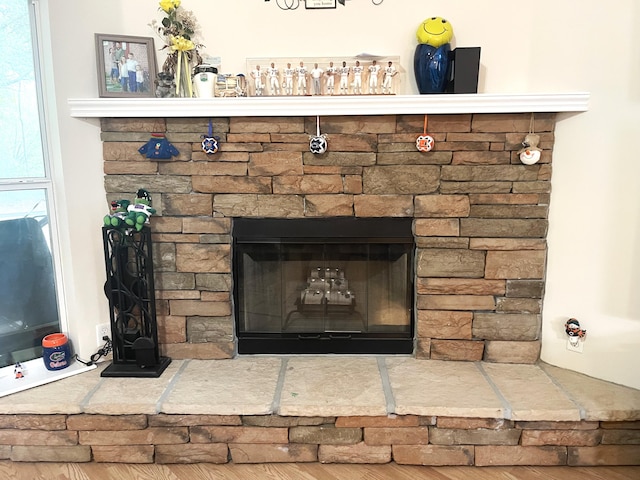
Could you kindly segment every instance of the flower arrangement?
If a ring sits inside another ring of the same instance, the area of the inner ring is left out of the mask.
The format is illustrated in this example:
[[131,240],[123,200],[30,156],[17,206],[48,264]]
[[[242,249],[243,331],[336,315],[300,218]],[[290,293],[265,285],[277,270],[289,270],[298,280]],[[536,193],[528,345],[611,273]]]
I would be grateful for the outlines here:
[[191,77],[190,73],[191,67],[203,63],[198,50],[204,46],[198,41],[199,27],[197,20],[192,12],[181,7],[181,0],[160,0],[158,10],[165,14],[160,23],[154,19],[149,25],[164,42],[162,49],[170,49],[162,68],[163,72],[174,75],[176,80],[176,91],[178,95],[192,97]]

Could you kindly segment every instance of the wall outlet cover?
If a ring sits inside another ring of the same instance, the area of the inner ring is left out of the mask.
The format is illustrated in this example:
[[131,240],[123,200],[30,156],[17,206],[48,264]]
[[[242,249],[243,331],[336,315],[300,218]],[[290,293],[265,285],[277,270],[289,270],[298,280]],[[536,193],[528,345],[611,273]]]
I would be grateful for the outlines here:
[[100,346],[104,345],[105,341],[103,338],[105,336],[111,338],[111,331],[110,324],[108,323],[101,323],[103,324],[98,324],[96,327],[96,336],[97,344]]
[[578,340],[577,344],[573,344],[569,338],[567,341],[567,350],[579,353],[582,353],[584,348],[584,341],[582,340]]

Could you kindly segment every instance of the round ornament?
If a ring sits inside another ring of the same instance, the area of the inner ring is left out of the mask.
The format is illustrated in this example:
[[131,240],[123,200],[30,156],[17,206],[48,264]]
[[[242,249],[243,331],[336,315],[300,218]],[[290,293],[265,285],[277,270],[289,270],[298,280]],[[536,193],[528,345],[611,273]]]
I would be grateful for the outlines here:
[[417,149],[421,152],[428,152],[432,150],[435,142],[434,138],[430,135],[426,134],[427,135],[421,135],[417,137],[416,144]]
[[325,134],[310,137],[310,151],[315,154],[321,154],[326,152],[328,146]]
[[204,137],[204,138],[201,144],[202,146],[203,151],[208,154],[214,154],[218,151],[219,147],[217,139],[214,137]]

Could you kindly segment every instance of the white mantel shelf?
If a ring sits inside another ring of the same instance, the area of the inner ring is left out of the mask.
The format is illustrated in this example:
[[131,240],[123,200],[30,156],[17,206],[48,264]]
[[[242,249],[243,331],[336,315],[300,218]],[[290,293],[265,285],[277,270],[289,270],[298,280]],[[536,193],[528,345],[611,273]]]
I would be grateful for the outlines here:
[[265,116],[269,117],[296,116],[388,115],[403,114],[521,113],[538,112],[582,112],[588,109],[589,93],[580,92],[574,93],[516,94],[467,94],[411,95],[311,96],[297,97],[274,96],[202,99],[174,98],[169,99],[143,98],[68,99],[71,117],[83,118],[200,117],[238,117]]

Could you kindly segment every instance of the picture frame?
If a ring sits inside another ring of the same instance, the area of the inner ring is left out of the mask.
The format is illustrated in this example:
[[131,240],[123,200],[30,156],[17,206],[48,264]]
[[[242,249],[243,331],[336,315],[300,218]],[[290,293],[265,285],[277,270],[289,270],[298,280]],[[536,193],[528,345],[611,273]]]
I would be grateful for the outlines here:
[[[112,34],[101,34],[95,33],[97,72],[99,91],[99,97],[155,97],[155,81],[157,74],[157,67],[154,42],[153,37],[143,37]],[[131,72],[131,66],[135,69]]]
[[336,0],[305,0],[305,9],[336,9]]

